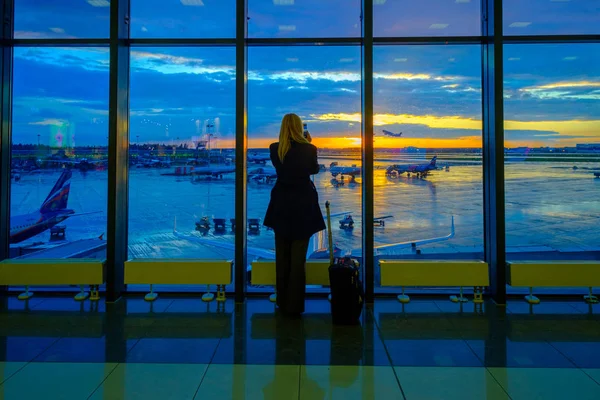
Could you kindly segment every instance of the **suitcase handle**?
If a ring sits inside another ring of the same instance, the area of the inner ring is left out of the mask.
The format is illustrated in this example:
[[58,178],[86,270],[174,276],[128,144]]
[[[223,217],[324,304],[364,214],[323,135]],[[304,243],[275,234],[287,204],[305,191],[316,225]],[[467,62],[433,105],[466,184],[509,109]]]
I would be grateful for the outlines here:
[[326,209],[327,219],[328,243],[330,265],[333,265],[334,261],[334,253],[332,235],[331,224],[330,203],[329,201],[326,201],[325,205]]

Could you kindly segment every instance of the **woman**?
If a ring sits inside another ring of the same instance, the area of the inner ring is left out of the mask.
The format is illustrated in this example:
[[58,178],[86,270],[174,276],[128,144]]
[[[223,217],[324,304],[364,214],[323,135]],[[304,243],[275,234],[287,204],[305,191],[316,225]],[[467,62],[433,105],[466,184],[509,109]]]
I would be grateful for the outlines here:
[[264,221],[264,225],[273,229],[275,233],[277,305],[284,314],[297,315],[304,312],[305,278],[305,264],[310,236],[326,228],[319,204],[318,195],[310,176],[319,172],[319,165],[317,161],[317,148],[311,144],[310,133],[304,136],[302,121],[296,114],[288,114],[283,117],[280,130],[279,141],[270,145],[270,157],[277,174],[277,181],[271,192],[271,198]]

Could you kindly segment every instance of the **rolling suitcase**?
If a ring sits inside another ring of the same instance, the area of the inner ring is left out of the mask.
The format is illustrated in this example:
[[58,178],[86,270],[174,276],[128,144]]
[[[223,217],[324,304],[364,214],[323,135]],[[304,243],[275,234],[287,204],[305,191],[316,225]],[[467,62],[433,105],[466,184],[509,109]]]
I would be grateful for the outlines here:
[[362,283],[360,279],[360,269],[357,261],[348,256],[342,257],[334,257],[331,223],[330,208],[330,204],[328,200],[326,203],[329,257],[330,257],[329,276],[331,293],[331,308],[332,320],[334,324],[343,325],[350,325],[359,324],[364,300],[364,293]]

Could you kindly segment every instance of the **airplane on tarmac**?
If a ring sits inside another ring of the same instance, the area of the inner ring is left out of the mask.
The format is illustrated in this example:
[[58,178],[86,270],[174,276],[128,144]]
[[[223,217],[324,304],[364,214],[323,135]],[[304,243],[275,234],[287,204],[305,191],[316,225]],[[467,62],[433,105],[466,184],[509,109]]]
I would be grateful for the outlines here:
[[436,165],[437,157],[438,156],[434,156],[429,163],[419,164],[413,164],[405,165],[395,164],[388,167],[386,171],[386,175],[391,176],[396,175],[400,175],[407,172],[407,175],[414,174],[419,177],[423,177],[427,175],[429,171],[437,169]]
[[135,168],[160,168],[165,167],[167,168],[171,166],[171,162],[168,160],[151,159],[147,158],[139,158]]
[[235,173],[236,169],[235,166],[209,166],[205,167],[196,167],[188,173],[193,176],[205,176],[203,177],[222,179],[224,174]]
[[262,183],[269,183],[277,179],[277,174],[275,168],[271,167],[259,167],[248,171],[248,179],[254,181]]
[[69,168],[76,168],[82,171],[87,171],[107,167],[108,159],[90,160],[86,158],[46,158],[48,159],[38,160],[38,163],[45,166],[52,165],[56,167]]
[[395,133],[390,131],[384,130],[381,131],[385,134],[384,135],[391,137],[401,137],[403,133],[404,132]]
[[21,242],[37,235],[49,229],[70,217],[96,213],[94,212],[82,213],[76,214],[74,210],[67,208],[68,198],[70,190],[70,179],[73,173],[69,170],[64,170],[60,176],[38,211],[23,215],[10,216],[10,236],[9,243],[12,244]]
[[[375,246],[375,255],[383,255],[387,252],[408,248],[416,248],[417,246],[445,241],[455,237],[454,217],[452,216],[450,233],[444,236],[418,240]],[[327,248],[327,230],[323,230],[313,235],[310,239],[307,254],[307,259],[329,259],[329,252]],[[173,232],[176,237],[205,245],[233,251],[235,250],[235,243],[214,239],[205,238],[196,234],[183,234],[178,232],[175,227]],[[266,248],[247,247],[247,254],[252,256],[256,259],[275,259],[275,250],[265,249]],[[342,255],[342,249],[334,244],[334,256],[338,257]],[[331,214],[332,217],[350,214],[349,212]],[[361,249],[354,249],[347,252],[350,254],[357,253]]]
[[351,167],[345,166],[341,166],[335,165],[330,168],[330,172],[335,179],[339,174],[342,178],[345,176],[350,176],[353,178],[357,177],[356,176],[361,174],[361,168],[355,165],[349,166]]
[[253,152],[252,155],[248,155],[248,162],[252,163],[261,164],[266,164],[267,161],[270,161],[270,154],[261,153]]

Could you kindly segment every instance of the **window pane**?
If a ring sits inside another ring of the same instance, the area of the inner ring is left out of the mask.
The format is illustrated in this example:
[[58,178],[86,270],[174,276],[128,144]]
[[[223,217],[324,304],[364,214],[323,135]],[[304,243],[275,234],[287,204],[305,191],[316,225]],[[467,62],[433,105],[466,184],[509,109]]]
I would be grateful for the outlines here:
[[504,12],[504,35],[547,35],[570,34],[600,34],[600,0],[579,0],[575,1],[565,0],[504,0],[503,6]]
[[[414,258],[435,254],[438,259],[481,259],[483,255],[482,133],[481,110],[481,51],[479,46],[467,45],[449,46],[379,46],[375,48],[374,57],[375,191],[375,239],[376,253],[381,259]],[[376,269],[376,284],[379,285],[379,271]],[[455,235],[452,228],[453,220],[455,225]]]
[[457,0],[453,1],[441,0],[426,0],[412,1],[390,0],[374,0],[374,37],[404,37],[427,36],[476,36],[481,35],[480,1],[474,0]]
[[235,48],[150,48],[132,48],[131,57],[131,82],[129,212],[129,258],[164,258],[233,259],[234,236],[231,221],[234,217],[235,191]]
[[110,26],[110,2],[106,0],[73,0],[63,1],[15,0],[14,22],[15,26],[14,37],[20,39],[24,38],[37,39],[58,38],[62,39],[77,38],[108,38]]
[[505,72],[504,81],[505,125],[506,222],[507,259],[556,258],[579,259],[598,256],[600,235],[598,227],[600,204],[598,193],[600,180],[593,177],[600,171],[600,48],[598,44],[560,44],[532,45],[505,45]]
[[[331,213],[349,213],[355,221],[353,228],[341,229],[339,221],[343,216],[334,217],[332,221],[334,242],[343,253],[353,252],[356,257],[361,257],[361,124],[361,90],[360,47],[332,47],[318,46],[314,47],[251,47],[248,51],[248,146],[249,150],[248,217],[264,219],[274,181],[266,178],[274,174],[268,151],[270,143],[277,142],[282,118],[286,113],[297,113],[306,124],[319,151],[319,162],[328,169],[313,176],[323,214],[325,215],[325,201],[331,201]],[[248,259],[274,258],[274,232],[261,226],[260,231],[252,232],[248,239]],[[328,258],[326,234],[313,236],[308,252],[309,258]],[[333,177],[330,168],[331,163],[338,163],[340,167],[347,167],[356,178],[346,175],[343,183],[341,176]],[[261,254],[261,250],[271,251],[270,255]]]
[[254,38],[300,38],[323,37],[361,37],[361,0],[355,0],[248,0],[248,36]]
[[132,18],[131,35],[134,38],[235,38],[236,0],[131,0],[131,12]]
[[39,258],[68,258],[73,257],[104,258],[106,245],[107,175],[109,52],[104,48],[14,48],[14,77],[12,137],[10,231],[11,257],[32,257],[32,252],[42,250],[33,256]]

